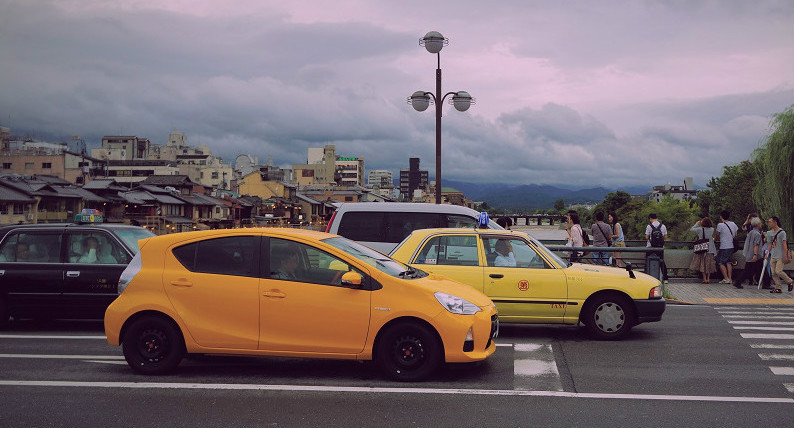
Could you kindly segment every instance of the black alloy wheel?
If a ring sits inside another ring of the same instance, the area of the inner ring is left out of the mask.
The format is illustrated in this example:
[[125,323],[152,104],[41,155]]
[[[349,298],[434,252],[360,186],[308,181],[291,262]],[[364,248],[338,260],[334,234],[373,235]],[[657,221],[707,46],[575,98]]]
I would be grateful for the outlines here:
[[161,317],[153,316],[147,316],[135,320],[128,329],[123,339],[122,346],[125,358],[132,369],[141,374],[152,375],[165,374],[175,369],[182,359],[185,353],[184,341],[176,326],[170,321]]
[[386,375],[397,381],[419,381],[427,378],[440,366],[442,358],[442,349],[437,337],[431,329],[419,323],[402,323],[389,326],[379,339],[376,351],[376,359],[379,366]]

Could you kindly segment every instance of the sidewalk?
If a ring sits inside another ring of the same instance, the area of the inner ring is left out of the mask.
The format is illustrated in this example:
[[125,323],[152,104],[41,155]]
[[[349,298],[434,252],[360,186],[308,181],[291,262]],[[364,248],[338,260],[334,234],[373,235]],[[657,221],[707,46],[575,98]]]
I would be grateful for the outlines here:
[[744,304],[749,305],[794,305],[794,292],[788,292],[786,288],[779,294],[772,294],[766,289],[757,289],[757,286],[750,286],[745,284],[743,289],[738,289],[730,284],[721,284],[713,282],[709,284],[701,284],[697,278],[689,278],[677,279],[673,278],[665,285],[672,299],[668,299],[668,303],[677,304],[738,305]]

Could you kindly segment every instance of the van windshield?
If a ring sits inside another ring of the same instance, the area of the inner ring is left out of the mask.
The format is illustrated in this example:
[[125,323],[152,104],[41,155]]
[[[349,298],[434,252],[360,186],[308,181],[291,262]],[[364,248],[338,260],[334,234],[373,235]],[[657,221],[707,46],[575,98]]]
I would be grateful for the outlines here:
[[325,238],[321,241],[332,246],[365,263],[391,276],[403,278],[412,278],[426,276],[424,272],[414,269],[368,247],[343,237]]

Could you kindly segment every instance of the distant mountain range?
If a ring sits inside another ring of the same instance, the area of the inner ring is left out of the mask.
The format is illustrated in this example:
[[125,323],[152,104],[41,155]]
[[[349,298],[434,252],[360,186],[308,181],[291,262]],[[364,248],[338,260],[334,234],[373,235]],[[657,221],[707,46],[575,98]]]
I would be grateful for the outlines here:
[[601,187],[578,189],[570,189],[547,185],[515,185],[500,183],[473,183],[450,180],[446,180],[441,183],[445,187],[451,187],[463,192],[466,197],[475,201],[485,201],[491,207],[510,210],[531,210],[552,208],[558,199],[563,199],[566,205],[574,203],[601,202],[608,193],[620,190],[633,194],[646,194],[652,186],[630,186],[618,189],[609,189]]

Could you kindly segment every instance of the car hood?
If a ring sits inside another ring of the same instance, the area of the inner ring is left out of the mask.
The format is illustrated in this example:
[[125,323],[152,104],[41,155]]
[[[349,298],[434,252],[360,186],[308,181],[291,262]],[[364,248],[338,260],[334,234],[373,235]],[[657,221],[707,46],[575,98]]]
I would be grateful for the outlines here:
[[414,285],[425,289],[431,293],[441,292],[460,297],[482,308],[490,307],[494,304],[488,296],[466,284],[461,283],[436,274],[430,274],[426,277],[407,280]]

